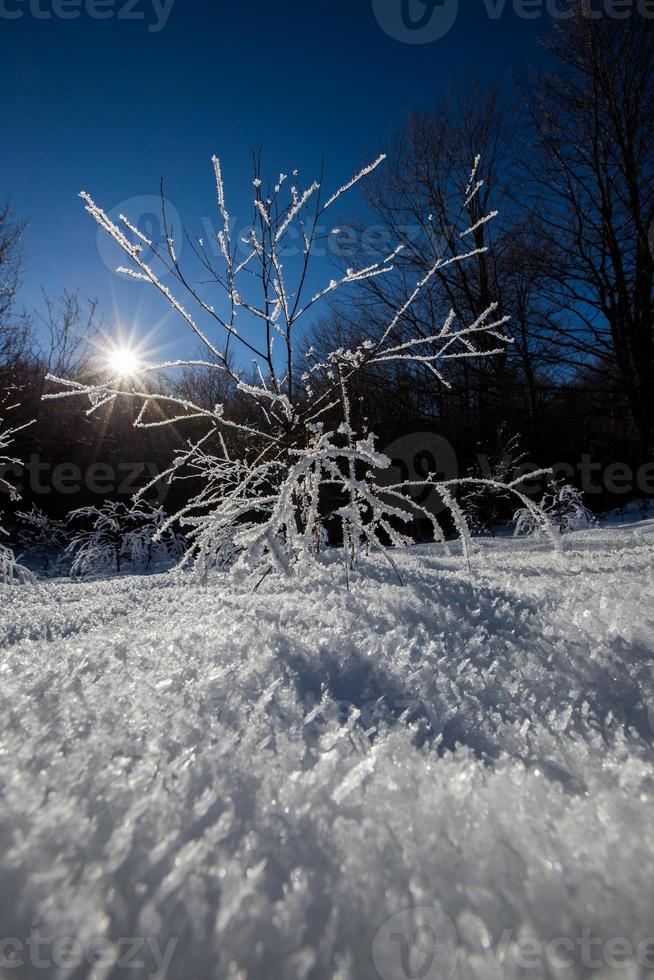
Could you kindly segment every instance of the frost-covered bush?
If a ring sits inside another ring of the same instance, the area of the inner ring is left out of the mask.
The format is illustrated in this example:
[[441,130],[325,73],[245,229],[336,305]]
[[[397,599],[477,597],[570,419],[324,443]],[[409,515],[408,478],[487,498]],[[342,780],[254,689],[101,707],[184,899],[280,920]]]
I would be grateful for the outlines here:
[[151,506],[142,501],[137,505],[132,507],[129,512],[133,525],[124,536],[122,554],[124,560],[145,570],[163,563],[169,566],[178,563],[184,556],[187,546],[184,536],[173,529],[165,511],[160,507]]
[[[27,426],[21,426],[13,429],[5,425],[5,419],[0,415],[0,494],[6,494],[12,502],[20,499],[19,493],[6,476],[7,468],[19,464],[18,460],[7,455],[16,433]],[[0,582],[7,584],[14,582],[26,582],[32,579],[31,573],[18,562],[12,549],[0,541]],[[3,514],[0,508],[0,537],[9,537],[3,525]]]
[[[562,534],[587,529],[591,526],[593,518],[591,512],[584,506],[582,493],[573,486],[564,484],[553,486],[544,497],[540,509],[547,519],[552,528]],[[514,536],[519,537],[543,534],[543,525],[532,511],[526,508],[521,508],[514,515],[515,530]]]
[[495,531],[498,525],[508,520],[512,513],[511,507],[514,502],[512,495],[506,488],[507,483],[515,479],[526,456],[520,449],[520,438],[519,434],[505,440],[503,431],[498,434],[498,442],[495,451],[487,456],[479,456],[477,465],[469,476],[489,480],[492,485],[476,484],[462,495],[462,504],[469,525],[473,534],[495,536]]
[[121,572],[126,564],[143,571],[163,561],[169,565],[180,560],[184,552],[184,539],[167,525],[167,516],[162,510],[143,503],[128,507],[124,502],[106,501],[100,507],[90,506],[71,512],[68,519],[74,524],[81,525],[74,534],[67,548],[67,553],[71,559],[70,576],[78,577],[110,571]]
[[18,539],[23,559],[27,558],[39,564],[45,574],[53,574],[60,570],[65,563],[65,554],[69,541],[70,533],[65,521],[51,518],[34,505],[30,512],[17,512],[16,517],[23,525],[18,534]]
[[[0,543],[0,583],[4,584],[19,583],[24,583],[33,581],[33,574],[18,561],[12,549],[4,544]],[[7,533],[0,527],[0,533],[5,534]]]
[[129,510],[124,503],[107,501],[100,507],[90,506],[72,511],[68,517],[72,525],[83,524],[74,533],[66,551],[72,560],[71,575],[76,577],[108,570],[121,572],[123,540],[128,530],[128,522],[127,517]]
[[[289,573],[298,562],[318,556],[326,540],[343,547],[345,560],[353,565],[362,549],[410,543],[408,532],[418,512],[408,483],[378,489],[376,476],[392,462],[376,451],[373,433],[354,430],[350,410],[350,387],[356,375],[369,365],[387,365],[398,361],[446,386],[450,360],[487,358],[506,351],[508,317],[499,317],[493,304],[472,323],[460,322],[453,309],[428,337],[418,331],[411,309],[425,298],[448,266],[473,260],[487,249],[475,246],[475,233],[496,215],[486,214],[480,202],[479,157],[475,160],[463,201],[451,202],[460,217],[460,227],[452,232],[459,251],[435,259],[382,328],[374,328],[350,349],[338,348],[319,361],[312,350],[306,356],[306,369],[299,369],[302,325],[322,300],[341,290],[390,273],[402,246],[364,268],[351,268],[309,294],[311,259],[328,226],[330,213],[343,195],[383,164],[383,155],[332,194],[316,181],[302,189],[294,171],[265,184],[255,164],[252,225],[240,241],[233,238],[219,159],[212,159],[220,227],[213,243],[188,236],[199,268],[183,269],[178,256],[179,230],[172,229],[162,203],[165,246],[149,240],[125,215],[116,223],[83,192],[87,211],[128,257],[128,265],[117,270],[160,292],[206,351],[205,359],[143,365],[135,377],[109,377],[94,386],[50,376],[61,389],[47,397],[85,396],[90,402],[89,414],[119,397],[141,403],[135,425],[144,428],[192,420],[205,423],[205,434],[187,444],[163,478],[170,481],[200,476],[202,489],[176,518],[190,528],[191,552],[202,570],[226,563],[259,574],[277,568]],[[220,403],[210,408],[154,387],[163,372],[180,369],[220,372],[239,395],[237,415]],[[489,488],[492,480],[470,480],[437,485],[468,551],[469,527],[456,495],[476,483]],[[238,352],[247,360],[247,368],[238,367]],[[516,494],[518,484],[512,482],[505,491]],[[111,554],[112,544],[101,545],[102,553]],[[158,539],[170,525],[166,522],[157,533]],[[436,540],[443,536],[432,520]]]

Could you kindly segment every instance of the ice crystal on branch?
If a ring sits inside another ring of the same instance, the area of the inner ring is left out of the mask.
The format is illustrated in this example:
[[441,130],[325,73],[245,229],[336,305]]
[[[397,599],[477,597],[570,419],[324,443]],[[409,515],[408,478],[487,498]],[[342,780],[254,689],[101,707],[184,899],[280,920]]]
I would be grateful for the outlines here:
[[[416,508],[405,487],[377,489],[374,474],[391,463],[376,451],[373,434],[352,430],[349,391],[354,376],[370,365],[399,361],[410,362],[447,386],[443,368],[450,359],[483,358],[502,352],[510,341],[504,329],[507,320],[490,307],[472,323],[460,323],[453,311],[428,337],[412,327],[412,308],[448,266],[473,259],[487,249],[468,246],[479,224],[460,231],[461,252],[436,259],[384,326],[372,329],[352,350],[337,349],[305,371],[297,371],[301,347],[300,327],[327,296],[392,272],[402,245],[382,260],[344,273],[309,291],[310,267],[317,242],[337,231],[328,221],[335,204],[383,163],[383,155],[334,191],[325,191],[323,178],[304,188],[284,176],[266,183],[255,161],[252,225],[240,240],[233,240],[221,162],[212,160],[220,227],[213,252],[204,239],[187,237],[202,271],[202,283],[179,263],[162,191],[163,244],[150,241],[123,215],[117,224],[84,192],[85,208],[103,230],[121,247],[129,262],[120,270],[162,294],[206,352],[206,360],[144,365],[130,384],[104,379],[96,386],[55,378],[60,390],[49,397],[87,396],[90,415],[113,398],[130,398],[142,404],[135,425],[144,428],[192,419],[206,422],[206,434],[176,458],[164,478],[200,477],[202,489],[177,517],[190,529],[191,551],[203,570],[222,563],[291,570],[297,561],[318,554],[326,541],[341,544],[351,565],[361,548],[397,546],[408,542]],[[219,404],[212,408],[153,389],[156,377],[174,368],[194,366],[223,375],[240,397],[238,414]],[[457,486],[441,489],[463,538],[468,535],[465,518],[456,501]],[[476,159],[465,198],[468,206],[483,184],[478,178],[480,161]],[[301,242],[299,259],[287,262],[290,240]],[[437,523],[432,521],[435,538],[442,537]],[[155,267],[166,271],[167,286]]]

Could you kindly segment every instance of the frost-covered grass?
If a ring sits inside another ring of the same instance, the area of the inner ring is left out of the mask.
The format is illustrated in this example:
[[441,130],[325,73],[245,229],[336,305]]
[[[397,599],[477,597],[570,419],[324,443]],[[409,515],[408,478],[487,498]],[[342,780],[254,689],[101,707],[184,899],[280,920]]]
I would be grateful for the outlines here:
[[[3,589],[0,615],[2,726],[0,765],[1,935],[24,941],[37,927],[46,941],[39,953],[47,963],[55,938],[74,937],[80,943],[59,968],[37,969],[26,945],[12,948],[17,967],[6,976],[142,977],[156,970],[151,951],[177,939],[166,976],[186,980],[218,978],[406,980],[396,926],[374,937],[387,920],[410,907],[440,907],[453,925],[447,937],[458,949],[438,952],[430,969],[428,937],[406,931],[413,975],[424,977],[646,977],[641,961],[654,952],[636,944],[654,935],[654,838],[651,832],[654,795],[654,524],[569,535],[562,565],[544,542],[484,542],[471,575],[436,548],[417,548],[395,557],[407,587],[402,588],[384,559],[372,559],[346,590],[343,572],[307,573],[291,582],[267,576],[256,595],[218,574],[203,587],[167,575]],[[95,936],[111,937],[120,955],[127,937],[147,937],[145,967],[114,966],[106,948],[95,967],[79,962]],[[610,941],[622,937],[634,946],[630,963],[618,969]],[[583,947],[589,929],[599,945]],[[567,937],[575,947],[551,944]]]

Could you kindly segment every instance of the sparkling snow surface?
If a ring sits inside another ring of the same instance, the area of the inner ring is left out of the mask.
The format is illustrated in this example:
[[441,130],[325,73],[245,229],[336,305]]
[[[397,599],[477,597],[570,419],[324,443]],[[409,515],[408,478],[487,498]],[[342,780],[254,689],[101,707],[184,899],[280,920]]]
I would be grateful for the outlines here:
[[[19,588],[1,587],[0,902],[0,977],[152,977],[175,939],[166,976],[186,980],[233,977],[269,980],[544,977],[643,978],[654,975],[654,915],[654,523],[569,535],[562,564],[544,543],[499,541],[485,544],[470,576],[457,558],[429,546],[394,556],[407,585],[403,589],[385,560],[374,558],[346,591],[342,568],[285,581],[268,576],[256,594],[218,575],[206,587],[162,575],[76,584],[59,581]],[[135,970],[126,967],[126,939],[141,936]]]

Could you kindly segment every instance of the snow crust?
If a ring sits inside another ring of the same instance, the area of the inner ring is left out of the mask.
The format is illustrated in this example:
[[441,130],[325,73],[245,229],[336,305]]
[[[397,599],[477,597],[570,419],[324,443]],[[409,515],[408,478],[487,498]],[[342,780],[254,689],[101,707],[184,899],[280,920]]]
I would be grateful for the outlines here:
[[[435,909],[448,924],[449,952],[420,976],[471,978],[524,977],[648,977],[635,947],[654,933],[654,735],[654,524],[646,523],[569,535],[562,562],[543,542],[483,542],[471,574],[435,545],[393,555],[407,587],[403,588],[382,556],[371,558],[346,586],[342,570],[309,571],[291,581],[269,575],[256,592],[217,573],[203,587],[185,577],[160,575],[1,588],[0,913],[2,937],[73,937],[86,948],[97,938],[147,937],[176,945],[165,975],[182,980],[215,978],[405,980],[407,972],[384,926],[407,909]],[[38,969],[27,955],[0,975],[87,978],[156,976],[157,962],[146,945],[140,968],[130,970],[109,957]],[[622,936],[635,952],[618,969],[600,946],[591,969],[579,940],[586,929],[605,943]],[[572,940],[574,965],[563,967],[546,944],[564,936]],[[520,944],[533,939],[544,945],[532,968],[525,967]]]

